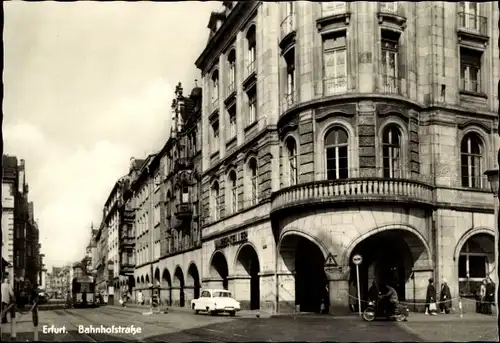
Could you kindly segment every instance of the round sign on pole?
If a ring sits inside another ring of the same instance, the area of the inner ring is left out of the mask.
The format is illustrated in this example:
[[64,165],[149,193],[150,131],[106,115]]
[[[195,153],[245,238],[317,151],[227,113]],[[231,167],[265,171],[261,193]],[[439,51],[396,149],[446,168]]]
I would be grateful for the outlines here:
[[352,261],[355,265],[358,265],[362,263],[362,256],[358,254],[357,254],[353,256]]

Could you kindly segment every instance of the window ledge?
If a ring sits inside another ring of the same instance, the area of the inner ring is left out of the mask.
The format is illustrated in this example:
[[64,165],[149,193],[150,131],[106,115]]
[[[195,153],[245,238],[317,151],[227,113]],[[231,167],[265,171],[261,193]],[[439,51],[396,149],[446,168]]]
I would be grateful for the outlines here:
[[342,23],[347,26],[350,22],[350,19],[351,13],[347,11],[346,12],[335,14],[330,15],[322,16],[316,20],[316,23],[318,31],[324,31],[328,26]]
[[254,121],[250,124],[246,126],[244,130],[245,132],[245,133],[249,131],[254,127],[257,125],[258,121],[256,120]]
[[460,95],[464,95],[473,97],[487,99],[488,97],[486,93],[480,92],[475,92],[464,90],[460,90],[459,93]]
[[235,136],[231,138],[226,142],[226,146],[229,146],[235,142],[237,137]]
[[218,149],[217,151],[213,152],[210,154],[210,158],[213,159],[217,157],[218,157],[219,151]]

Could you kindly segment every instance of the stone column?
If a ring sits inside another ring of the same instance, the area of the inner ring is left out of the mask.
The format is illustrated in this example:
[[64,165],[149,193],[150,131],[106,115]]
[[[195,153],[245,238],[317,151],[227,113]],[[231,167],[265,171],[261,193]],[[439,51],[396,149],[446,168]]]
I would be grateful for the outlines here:
[[171,288],[172,300],[172,306],[180,306],[180,294],[181,290],[179,286],[175,286]]
[[[416,298],[411,302],[419,304],[414,307],[417,312],[423,312],[425,307],[425,303],[428,280],[434,276],[434,272],[433,269],[423,267],[421,268],[413,268],[413,280],[409,280],[409,282],[413,282],[412,288],[413,292],[409,297],[407,294],[407,298]],[[413,305],[409,307],[413,311]]]
[[248,275],[233,275],[228,277],[229,281],[229,289],[236,300],[240,302],[241,309],[250,309],[251,291],[251,277]]
[[194,285],[186,285],[184,289],[184,293],[185,305],[186,307],[190,306],[191,300],[195,299],[194,298]]
[[260,310],[270,313],[276,313],[277,307],[276,303],[277,299],[276,283],[277,281],[276,276],[274,271],[267,271],[259,273],[260,295]]
[[172,305],[171,302],[172,298],[171,297],[171,288],[169,287],[165,287],[167,288],[161,288],[160,291],[160,295],[161,303],[165,305],[171,306]]
[[335,315],[345,315],[349,314],[349,266],[330,268],[329,270],[325,270],[326,275],[328,279],[329,293],[329,313]]
[[278,288],[278,309],[280,313],[294,313],[296,301],[295,296],[295,278],[293,272],[279,272],[277,276]]

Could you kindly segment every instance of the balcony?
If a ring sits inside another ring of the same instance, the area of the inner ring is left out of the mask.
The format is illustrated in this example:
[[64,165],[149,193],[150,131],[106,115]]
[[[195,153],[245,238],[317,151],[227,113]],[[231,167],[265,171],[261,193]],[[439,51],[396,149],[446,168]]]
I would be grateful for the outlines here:
[[381,77],[381,91],[382,93],[391,94],[401,94],[401,80],[395,76],[383,75]]
[[180,157],[175,160],[174,170],[176,172],[184,170],[190,170],[194,168],[194,166],[193,161],[189,158],[184,157]]
[[293,106],[296,101],[295,92],[291,92],[285,95],[282,101],[282,110],[283,112],[288,110],[289,108]]
[[460,12],[458,14],[458,34],[460,39],[466,39],[482,43],[486,43],[490,37],[487,36],[488,22],[486,17],[480,16],[472,13]]
[[179,219],[188,219],[192,217],[193,213],[193,209],[192,204],[188,203],[180,203],[182,204],[177,204],[176,207],[175,216]]
[[218,110],[219,108],[219,98],[217,97],[212,100],[210,113],[212,113]]
[[335,180],[326,180],[297,185],[285,188],[273,194],[271,207],[273,212],[294,207],[299,207],[322,204],[354,202],[386,202],[415,203],[421,205],[432,205],[433,201],[433,189],[430,185],[417,181],[402,179],[376,178],[351,178],[353,179]]
[[339,77],[327,78],[323,79],[323,95],[326,96],[334,95],[343,94],[347,92],[347,76],[337,76]]
[[257,61],[253,60],[247,64],[245,72],[245,78],[243,83],[243,87],[245,91],[249,89],[255,84],[256,80],[256,62]]
[[289,35],[293,35],[295,32],[294,13],[291,13],[281,22],[280,27],[280,41],[284,41]]

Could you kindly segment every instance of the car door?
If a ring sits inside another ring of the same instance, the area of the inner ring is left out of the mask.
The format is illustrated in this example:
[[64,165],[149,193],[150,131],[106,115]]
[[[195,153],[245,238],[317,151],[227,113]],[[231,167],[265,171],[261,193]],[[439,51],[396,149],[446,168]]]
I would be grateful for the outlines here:
[[209,295],[209,292],[207,291],[202,291],[200,297],[198,298],[197,305],[196,304],[197,309],[199,309],[204,310],[206,307],[207,299],[207,295]]

